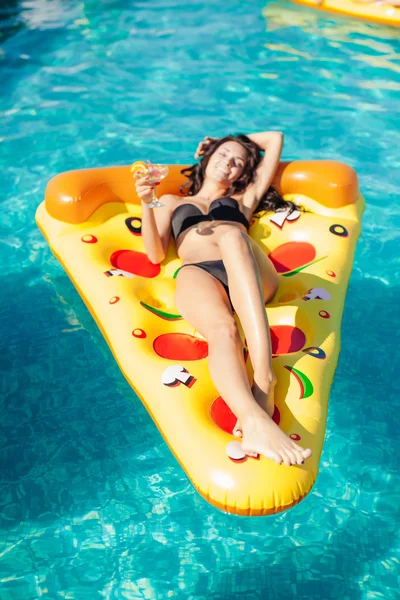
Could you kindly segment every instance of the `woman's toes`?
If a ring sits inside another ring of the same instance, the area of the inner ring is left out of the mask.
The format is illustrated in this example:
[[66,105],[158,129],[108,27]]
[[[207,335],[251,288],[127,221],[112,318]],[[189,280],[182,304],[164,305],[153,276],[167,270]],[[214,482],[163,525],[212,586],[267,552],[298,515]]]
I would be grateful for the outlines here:
[[312,455],[312,451],[308,448],[306,449],[294,443],[293,442],[292,451],[295,451],[297,457],[301,457],[301,461],[297,463],[300,464],[305,461],[304,460],[308,458]]
[[292,465],[297,464],[297,458],[295,452],[289,449],[286,449],[286,452],[290,459]]
[[302,448],[296,445],[295,445],[291,448],[292,450],[292,452],[294,452],[296,460],[296,463],[294,464],[301,464],[305,461],[304,460],[302,453]]
[[244,451],[247,456],[256,458],[258,455],[258,453],[250,451]]
[[290,458],[286,452],[287,451],[280,450],[280,454],[282,458],[282,461],[285,465],[289,467],[291,466],[291,462]]

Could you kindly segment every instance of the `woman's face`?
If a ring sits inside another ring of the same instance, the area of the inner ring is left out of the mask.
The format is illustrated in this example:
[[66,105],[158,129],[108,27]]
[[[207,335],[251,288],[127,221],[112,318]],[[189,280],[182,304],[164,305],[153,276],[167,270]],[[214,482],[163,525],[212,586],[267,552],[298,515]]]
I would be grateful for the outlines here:
[[247,159],[247,152],[243,146],[237,142],[233,141],[227,141],[216,149],[210,158],[206,168],[205,175],[213,179],[228,188],[241,176],[245,167]]

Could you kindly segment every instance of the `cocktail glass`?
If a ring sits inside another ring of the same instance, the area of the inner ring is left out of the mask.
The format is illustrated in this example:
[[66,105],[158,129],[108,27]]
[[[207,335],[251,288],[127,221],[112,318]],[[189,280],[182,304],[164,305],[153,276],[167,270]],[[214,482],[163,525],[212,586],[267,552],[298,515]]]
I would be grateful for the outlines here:
[[[148,159],[146,164],[141,161],[137,161],[131,165],[130,169],[132,173],[135,177],[142,177],[145,175],[149,176],[148,183],[154,186],[167,176],[169,171],[167,165],[161,164],[152,164]],[[148,206],[150,208],[156,208],[164,206],[164,203],[159,201],[156,194],[154,190],[152,192],[152,199]]]
[[[147,174],[149,178],[149,183],[153,185],[160,183],[163,179],[167,177],[169,170],[167,165],[161,164],[153,164],[148,160],[147,162],[148,166],[148,170]],[[153,197],[151,203],[147,205],[150,208],[156,208],[164,206],[164,203],[160,202],[156,194],[154,189],[152,193]]]

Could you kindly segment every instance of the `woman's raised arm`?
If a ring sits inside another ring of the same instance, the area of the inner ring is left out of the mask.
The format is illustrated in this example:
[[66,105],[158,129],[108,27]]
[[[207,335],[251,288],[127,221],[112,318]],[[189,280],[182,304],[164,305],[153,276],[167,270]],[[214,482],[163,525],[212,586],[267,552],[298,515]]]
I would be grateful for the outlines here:
[[248,138],[259,146],[262,151],[264,151],[264,155],[257,169],[253,183],[248,186],[243,196],[243,205],[252,213],[258,205],[262,197],[270,187],[274,176],[279,165],[283,144],[283,132],[271,131],[251,134],[247,134]]

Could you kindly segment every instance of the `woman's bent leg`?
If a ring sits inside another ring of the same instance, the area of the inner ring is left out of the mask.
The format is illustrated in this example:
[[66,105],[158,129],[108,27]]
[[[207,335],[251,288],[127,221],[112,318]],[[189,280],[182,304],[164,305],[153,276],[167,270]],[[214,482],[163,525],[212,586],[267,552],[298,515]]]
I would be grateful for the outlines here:
[[200,268],[193,266],[187,266],[178,272],[175,301],[176,306],[181,315],[207,340],[209,349],[208,364],[210,375],[218,391],[236,416],[244,409],[250,412],[256,403],[252,393],[244,360],[242,343],[226,292],[220,282]]
[[177,308],[184,318],[195,327],[197,331],[207,339],[209,346],[209,368],[211,376],[219,392],[235,415],[242,420],[249,435],[243,439],[243,450],[249,454],[259,453],[279,463],[283,462],[288,465],[302,462],[312,451],[303,450],[284,434],[258,405],[251,391],[243,357],[242,346],[236,324],[231,313],[229,302],[222,284],[206,272],[194,266],[187,266],[179,272],[177,277],[176,304]]
[[[253,392],[260,405],[264,410],[260,413],[244,415],[245,421],[236,413],[242,426],[243,436],[243,447],[254,450],[266,455],[268,449],[281,455],[285,464],[291,464],[300,463],[311,455],[311,450],[300,447],[287,437],[271,419],[273,403],[273,388],[275,384],[275,378],[272,368],[272,359],[270,335],[268,322],[264,304],[264,297],[261,279],[248,236],[239,229],[234,229],[221,237],[220,247],[225,267],[227,271],[231,299],[234,307],[240,319],[246,338],[250,356],[254,370],[254,379]],[[264,406],[262,400],[268,399]]]
[[244,330],[254,373],[253,394],[261,406],[272,416],[274,409],[274,388],[276,380],[272,366],[272,352],[269,326],[264,301],[264,293],[272,297],[276,291],[278,283],[277,276],[271,276],[271,282],[269,286],[261,280],[257,263],[253,253],[251,238],[237,228],[221,236],[220,247],[224,264],[228,274],[229,286],[232,302]]

